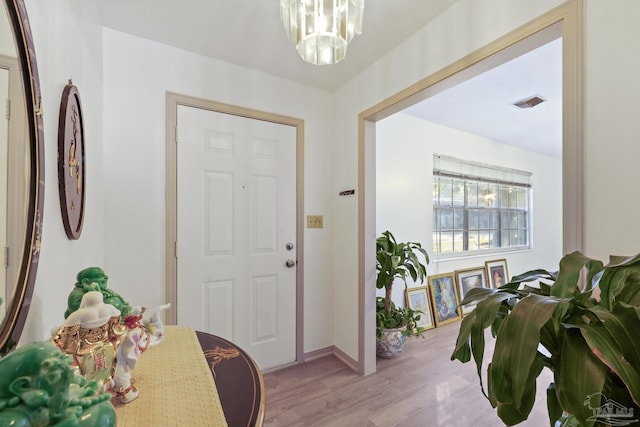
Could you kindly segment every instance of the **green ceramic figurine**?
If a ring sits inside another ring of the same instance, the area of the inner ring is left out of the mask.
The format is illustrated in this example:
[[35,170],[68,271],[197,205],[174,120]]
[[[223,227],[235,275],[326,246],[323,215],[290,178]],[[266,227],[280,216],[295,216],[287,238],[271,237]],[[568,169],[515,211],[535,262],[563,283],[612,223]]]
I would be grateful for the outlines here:
[[114,408],[110,402],[111,395],[107,393],[101,394],[97,392],[98,387],[95,381],[87,381],[82,377],[75,374],[71,364],[71,357],[63,353],[51,342],[35,342],[26,345],[4,356],[0,361],[0,426],[31,427],[51,426],[64,427],[112,427],[116,425],[116,417]]
[[77,281],[74,288],[68,296],[68,307],[64,314],[65,319],[72,313],[77,310],[80,306],[81,301],[84,294],[90,291],[102,291],[104,303],[112,305],[121,312],[123,317],[129,314],[131,307],[117,292],[107,288],[107,283],[108,277],[102,269],[98,267],[90,267],[82,270],[77,274]]

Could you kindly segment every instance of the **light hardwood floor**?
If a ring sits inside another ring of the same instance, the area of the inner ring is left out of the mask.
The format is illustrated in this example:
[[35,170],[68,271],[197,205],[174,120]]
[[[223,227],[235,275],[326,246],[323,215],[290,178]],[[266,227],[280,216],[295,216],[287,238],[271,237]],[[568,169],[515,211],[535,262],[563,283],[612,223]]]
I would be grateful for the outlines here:
[[[504,425],[481,392],[474,362],[464,364],[450,359],[460,323],[453,323],[425,332],[425,339],[413,338],[407,341],[404,352],[396,359],[377,359],[377,373],[365,377],[360,376],[334,357],[327,357],[293,367],[265,374],[264,378],[266,394],[265,426],[282,426],[381,427],[404,426],[427,427],[436,426],[459,427],[492,427]],[[549,426],[546,407],[546,387],[552,379],[551,371],[544,370],[538,381],[537,400],[529,419],[519,425],[529,427]]]

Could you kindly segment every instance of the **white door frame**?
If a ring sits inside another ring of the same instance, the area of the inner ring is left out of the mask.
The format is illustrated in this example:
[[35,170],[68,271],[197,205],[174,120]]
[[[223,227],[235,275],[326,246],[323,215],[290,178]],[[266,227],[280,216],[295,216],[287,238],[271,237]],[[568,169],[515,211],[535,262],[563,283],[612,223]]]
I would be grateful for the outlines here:
[[583,249],[583,37],[583,0],[570,0],[563,4],[441,70],[362,112],[358,115],[358,186],[361,190],[358,194],[358,298],[359,304],[358,311],[358,373],[366,375],[376,371],[375,339],[375,247],[376,229],[375,194],[376,190],[375,177],[375,123],[430,96],[430,91],[451,78],[466,79],[465,74],[486,60],[496,58],[513,48],[518,48],[522,41],[533,38],[553,26],[560,25],[563,39],[563,216],[563,254]]
[[[26,228],[26,219],[25,210],[27,206],[27,194],[25,190],[28,186],[27,178],[29,171],[25,169],[25,159],[29,157],[28,146],[16,145],[7,145],[7,150],[4,154],[4,166],[3,170],[7,171],[6,182],[9,186],[3,190],[6,199],[5,224],[5,233],[6,240],[3,246],[7,248],[9,256],[9,265],[5,267],[2,280],[5,286],[0,286],[7,292],[5,302],[10,302],[13,296],[19,274],[21,255],[20,251],[24,244],[25,236],[23,232]],[[7,141],[26,141],[28,137],[27,115],[23,101],[22,103],[23,92],[20,68],[17,58],[0,54],[0,68],[8,70],[8,98],[12,100],[10,104],[10,119],[8,123]],[[0,292],[1,296],[5,292]],[[0,312],[0,317],[4,316]]]
[[209,110],[254,119],[296,127],[296,245],[297,249],[296,282],[296,363],[300,363],[303,359],[303,344],[304,330],[303,317],[304,237],[304,121],[299,119],[198,98],[167,92],[166,101],[166,229],[165,252],[166,297],[171,306],[166,312],[166,324],[177,324],[177,214],[177,148],[176,144],[177,110],[179,105]]

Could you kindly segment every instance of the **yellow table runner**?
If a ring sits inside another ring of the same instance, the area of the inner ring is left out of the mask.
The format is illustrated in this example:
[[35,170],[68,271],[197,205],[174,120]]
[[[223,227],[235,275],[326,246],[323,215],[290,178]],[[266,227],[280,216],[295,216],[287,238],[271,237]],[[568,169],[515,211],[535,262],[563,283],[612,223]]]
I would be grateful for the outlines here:
[[118,427],[174,426],[181,425],[226,427],[227,425],[213,378],[194,331],[190,328],[175,326],[165,326],[165,337],[163,341],[142,354],[133,373],[134,383],[139,392],[138,398],[127,404],[115,403]]

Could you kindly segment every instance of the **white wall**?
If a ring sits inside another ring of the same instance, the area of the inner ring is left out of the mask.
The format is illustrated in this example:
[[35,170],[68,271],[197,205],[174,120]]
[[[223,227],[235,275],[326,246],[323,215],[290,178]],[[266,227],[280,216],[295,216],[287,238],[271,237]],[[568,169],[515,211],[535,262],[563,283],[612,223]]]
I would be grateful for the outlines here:
[[[11,30],[11,26],[7,25],[3,25],[0,28],[0,54],[9,56],[16,57],[15,48],[14,36]],[[6,11],[6,7],[3,6],[0,10],[0,22],[4,23],[9,21]]]
[[[26,5],[31,24],[39,69],[44,113],[45,175],[45,185],[42,244],[33,299],[21,341],[21,343],[50,338],[50,329],[63,322],[67,296],[74,286],[76,273],[87,266],[102,265],[104,261],[104,233],[102,108],[102,34],[99,14],[95,2],[64,0],[49,1],[27,0]],[[87,162],[85,219],[81,237],[78,241],[68,241],[63,227],[57,181],[57,148],[58,112],[62,92],[70,77],[78,88],[82,104],[85,134],[85,150]]]
[[640,91],[640,80],[637,76],[640,69],[640,26],[636,25],[640,17],[640,2],[632,0],[618,0],[614,2],[602,2],[595,0],[587,0],[585,10],[585,168],[585,251],[588,255],[605,261],[610,254],[633,255],[640,252],[640,228],[637,222],[640,200],[636,193],[637,184],[640,180],[638,135],[640,135],[640,110],[636,99]]
[[[399,241],[416,241],[421,243],[431,257],[427,270],[429,276],[465,268],[482,267],[487,260],[506,258],[509,274],[514,275],[536,268],[556,270],[562,253],[562,160],[493,141],[400,113],[376,123],[376,221],[377,235],[386,230],[391,230]],[[532,172],[532,248],[527,250],[498,254],[475,255],[462,258],[437,260],[433,258],[432,243],[432,177],[434,153],[447,155],[461,159]],[[394,302],[404,305],[404,283],[399,280],[394,286]]]
[[316,350],[333,344],[330,234],[333,227],[332,210],[329,197],[332,181],[331,153],[325,148],[333,138],[330,110],[332,99],[330,94],[266,75],[112,30],[104,29],[104,65],[105,211],[105,265],[110,275],[111,287],[120,290],[131,302],[152,306],[165,302],[165,101],[167,91],[299,118],[305,120],[305,213],[325,215],[324,229],[305,231],[304,320],[304,351]]

